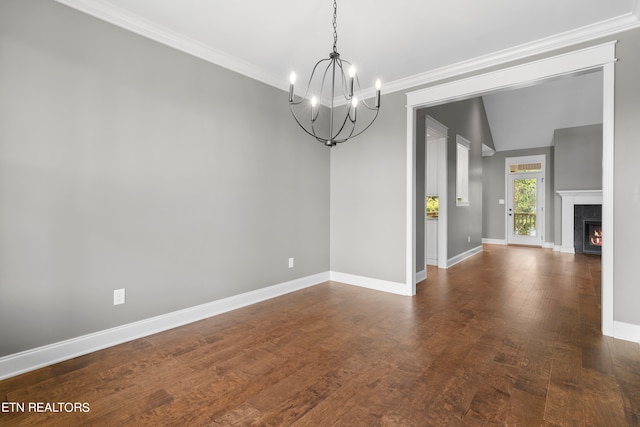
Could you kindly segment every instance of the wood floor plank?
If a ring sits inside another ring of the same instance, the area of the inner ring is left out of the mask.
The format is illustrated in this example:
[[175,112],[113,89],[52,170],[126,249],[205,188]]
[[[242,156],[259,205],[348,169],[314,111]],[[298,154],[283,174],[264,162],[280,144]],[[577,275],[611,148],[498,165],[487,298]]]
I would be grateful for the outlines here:
[[85,402],[91,407],[89,412],[62,413],[56,412],[0,411],[0,425],[195,425],[246,426],[250,425],[341,426],[640,426],[640,345],[601,336],[601,269],[599,256],[563,254],[535,248],[486,245],[483,252],[445,271],[428,266],[428,279],[418,284],[416,297],[406,297],[330,282],[287,295],[0,381],[0,409],[21,402]]

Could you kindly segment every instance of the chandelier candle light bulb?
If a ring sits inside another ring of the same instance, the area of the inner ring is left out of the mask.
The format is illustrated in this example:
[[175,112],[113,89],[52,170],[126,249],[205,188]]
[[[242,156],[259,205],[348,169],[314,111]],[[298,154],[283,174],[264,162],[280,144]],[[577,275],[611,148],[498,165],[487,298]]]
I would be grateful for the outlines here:
[[[363,98],[356,68],[352,63],[341,57],[337,50],[337,2],[333,0],[333,32],[334,44],[328,58],[318,61],[314,66],[304,94],[296,97],[295,90],[296,75],[292,72],[290,76],[289,95],[289,103],[293,117],[300,127],[308,134],[328,146],[334,146],[361,134],[370,127],[377,117],[380,106],[380,97],[381,83],[379,79],[375,81],[375,91],[374,106]],[[311,109],[310,120],[305,119],[308,113],[308,103],[305,108],[305,102],[311,102]],[[322,103],[323,107],[317,106],[318,102]],[[356,115],[357,108],[361,112]],[[322,120],[316,120],[322,115]]]
[[296,75],[293,71],[290,75],[289,97],[289,102],[293,102],[294,96],[294,87],[296,79]]
[[353,96],[354,90],[354,82],[356,73],[356,69],[355,66],[352,65],[349,70],[350,81],[349,86],[349,96]]
[[316,108],[317,103],[317,99],[314,95],[311,99],[310,104],[311,102],[311,122],[313,123],[317,119]]
[[354,121],[356,120],[356,109],[358,102],[357,96],[356,98],[355,95],[352,99],[351,104],[352,104],[353,116],[351,120]]

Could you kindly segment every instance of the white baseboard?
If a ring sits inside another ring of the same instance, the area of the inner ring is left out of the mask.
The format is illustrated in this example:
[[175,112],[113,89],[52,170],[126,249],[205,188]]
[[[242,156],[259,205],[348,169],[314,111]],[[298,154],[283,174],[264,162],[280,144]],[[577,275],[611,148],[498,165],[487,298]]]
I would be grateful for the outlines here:
[[447,261],[447,268],[449,268],[473,256],[474,255],[483,251],[483,247],[482,246],[478,246],[451,258]]
[[356,286],[402,295],[409,296],[413,295],[405,283],[395,282],[361,276],[331,271],[330,274],[330,280]]
[[555,252],[559,252],[561,251],[561,247],[560,245],[556,245],[553,247],[553,251]]
[[309,276],[211,302],[113,328],[32,349],[0,358],[0,380],[109,347],[129,341],[154,334],[263,301],[328,281],[330,277],[329,271]]
[[576,254],[575,253],[575,248],[573,247],[567,247],[561,246],[559,251],[562,253]]
[[485,244],[503,245],[507,245],[507,241],[503,239],[496,239],[486,238],[482,238],[482,243]]
[[416,273],[416,283],[420,282],[426,279],[427,275],[426,270],[422,270],[422,271]]
[[[483,244],[504,245],[508,245],[508,242],[504,239],[500,239],[482,238],[482,242]],[[541,246],[543,247],[541,248],[552,249],[558,251],[560,250],[558,246],[556,250],[555,247],[553,242],[543,242]]]
[[629,324],[627,323],[614,321],[613,332],[614,338],[633,342],[640,343],[640,325]]

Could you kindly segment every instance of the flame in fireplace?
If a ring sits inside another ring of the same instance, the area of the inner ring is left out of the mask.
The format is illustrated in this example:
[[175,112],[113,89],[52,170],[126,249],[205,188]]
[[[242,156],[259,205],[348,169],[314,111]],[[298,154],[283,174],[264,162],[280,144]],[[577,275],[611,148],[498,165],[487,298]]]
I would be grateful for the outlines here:
[[590,237],[590,241],[591,245],[596,246],[602,246],[602,231],[601,227],[594,227],[592,234]]

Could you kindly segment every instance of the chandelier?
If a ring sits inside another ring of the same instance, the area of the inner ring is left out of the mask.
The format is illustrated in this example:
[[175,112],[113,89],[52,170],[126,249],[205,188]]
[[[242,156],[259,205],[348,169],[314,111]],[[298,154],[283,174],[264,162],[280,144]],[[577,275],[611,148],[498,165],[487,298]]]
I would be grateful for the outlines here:
[[354,66],[348,61],[341,58],[337,50],[337,5],[335,0],[333,4],[333,49],[328,58],[318,61],[314,67],[306,89],[302,97],[294,95],[294,87],[297,75],[292,71],[290,78],[289,95],[289,103],[293,117],[304,131],[327,146],[334,146],[360,134],[370,127],[377,117],[380,106],[380,93],[381,83],[379,79],[375,82],[375,98],[373,106],[362,99],[359,79]]

